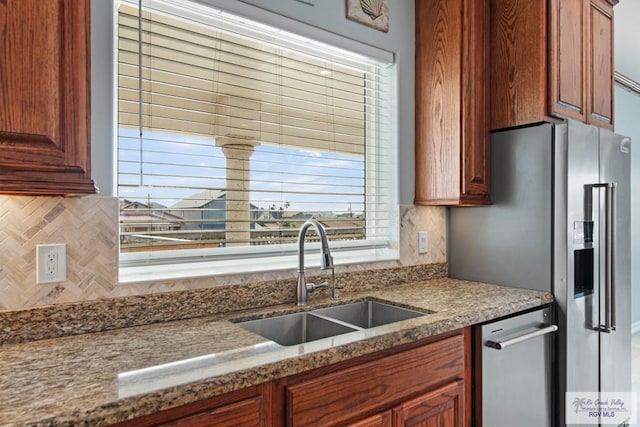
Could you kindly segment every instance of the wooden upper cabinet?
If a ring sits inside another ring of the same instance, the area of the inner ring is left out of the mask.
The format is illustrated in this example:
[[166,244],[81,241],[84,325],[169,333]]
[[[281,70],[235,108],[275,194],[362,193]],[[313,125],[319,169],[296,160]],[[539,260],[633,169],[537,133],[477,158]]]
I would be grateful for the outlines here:
[[549,108],[551,113],[562,117],[573,118],[583,122],[587,122],[586,101],[588,86],[587,42],[589,37],[588,22],[586,18],[589,10],[589,2],[582,0],[551,0],[549,10],[549,82],[550,103]]
[[589,60],[589,73],[592,90],[588,99],[588,122],[607,128],[613,128],[613,104],[614,68],[613,41],[613,4],[604,0],[591,0],[589,4],[588,18],[590,27]]
[[495,129],[505,128],[519,124],[530,123],[543,120],[546,114],[546,35],[544,29],[547,8],[545,1],[535,0],[490,0],[490,91],[490,128]]
[[0,4],[0,194],[59,194],[92,193],[96,191],[90,173],[90,0],[2,0]]
[[487,67],[489,40],[488,35],[488,0],[416,0],[416,181],[415,203],[423,205],[460,205],[489,203],[488,100],[488,84]]
[[613,7],[617,0],[490,0],[490,20],[491,46],[490,50],[491,106],[490,129],[498,129],[563,118],[570,118],[608,128],[613,128]]

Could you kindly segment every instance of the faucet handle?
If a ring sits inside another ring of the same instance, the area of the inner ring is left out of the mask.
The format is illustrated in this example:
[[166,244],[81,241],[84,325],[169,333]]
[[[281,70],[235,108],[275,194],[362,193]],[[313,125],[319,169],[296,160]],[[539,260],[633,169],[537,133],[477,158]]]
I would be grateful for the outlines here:
[[326,281],[323,282],[319,284],[309,283],[306,284],[308,292],[312,292],[319,289],[328,288],[329,286],[328,282]]

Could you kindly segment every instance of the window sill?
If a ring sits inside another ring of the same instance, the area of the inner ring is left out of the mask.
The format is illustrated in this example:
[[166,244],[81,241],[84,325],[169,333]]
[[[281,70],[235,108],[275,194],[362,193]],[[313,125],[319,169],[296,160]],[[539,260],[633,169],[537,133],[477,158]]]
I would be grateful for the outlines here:
[[[253,273],[264,273],[289,270],[297,271],[298,259],[296,255],[279,255],[281,256],[264,257],[251,259],[223,260],[218,260],[157,265],[120,267],[119,274],[119,284],[124,285],[131,283],[166,280],[177,280],[181,279]],[[334,254],[334,263],[335,267],[357,264],[399,260],[399,252],[385,248],[374,248],[363,250],[341,251]],[[321,265],[318,253],[305,253],[305,268],[317,268]]]

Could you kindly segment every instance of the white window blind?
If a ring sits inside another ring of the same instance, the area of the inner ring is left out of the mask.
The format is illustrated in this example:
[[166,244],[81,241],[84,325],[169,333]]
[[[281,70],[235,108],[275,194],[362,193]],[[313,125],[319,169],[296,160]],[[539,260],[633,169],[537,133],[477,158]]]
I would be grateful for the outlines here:
[[182,257],[252,256],[285,250],[296,240],[299,226],[312,215],[324,225],[334,248],[388,246],[391,232],[391,181],[389,159],[389,86],[388,65],[192,2],[143,0],[140,13],[137,2],[118,3],[117,45],[118,85],[118,187],[121,209],[121,250],[125,263],[162,263]]

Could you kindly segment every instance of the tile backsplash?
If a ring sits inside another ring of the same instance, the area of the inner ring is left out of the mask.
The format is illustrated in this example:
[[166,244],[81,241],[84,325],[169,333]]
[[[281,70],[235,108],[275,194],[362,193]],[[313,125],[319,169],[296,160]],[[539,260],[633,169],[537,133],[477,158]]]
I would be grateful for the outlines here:
[[[136,283],[118,285],[118,199],[113,197],[92,196],[67,198],[60,197],[0,196],[0,310],[12,310],[59,303],[66,303],[179,290],[207,288],[238,283],[293,279],[295,274],[291,271],[272,272]],[[404,205],[399,208],[400,238],[400,261],[345,266],[337,269],[337,273],[405,265],[414,265],[446,262],[446,228],[444,208]],[[55,284],[36,284],[36,245],[42,243],[67,243],[67,281]],[[425,254],[417,254],[418,231],[426,231],[429,236],[429,251]]]
[[[95,196],[66,198],[58,197],[0,196],[0,309],[24,308],[49,304],[111,297],[117,282],[118,244],[117,230],[118,214],[118,202],[116,198]],[[36,244],[67,243],[67,280],[61,283],[36,284]]]

